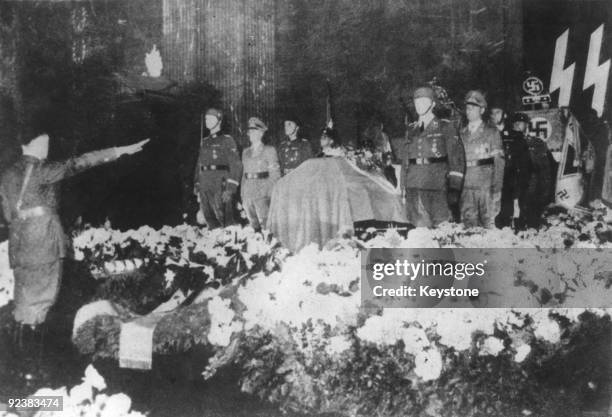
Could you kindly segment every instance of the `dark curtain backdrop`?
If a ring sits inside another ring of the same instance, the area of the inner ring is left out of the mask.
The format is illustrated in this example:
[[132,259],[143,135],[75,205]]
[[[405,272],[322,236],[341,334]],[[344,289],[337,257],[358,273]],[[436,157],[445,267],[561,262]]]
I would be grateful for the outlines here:
[[[199,112],[208,105],[220,105],[228,116],[224,126],[244,146],[248,145],[244,131],[249,116],[261,116],[270,127],[270,141],[277,142],[282,132],[282,119],[286,113],[296,114],[303,120],[305,133],[316,144],[326,118],[327,79],[331,87],[332,113],[342,140],[354,143],[373,118],[382,119],[390,136],[402,135],[404,113],[399,97],[409,102],[411,90],[435,76],[459,104],[467,90],[477,87],[503,96],[509,104],[516,104],[522,79],[523,3],[512,0],[238,0],[135,0],[125,1],[101,0],[81,2],[2,2],[0,22],[0,65],[2,124],[11,125],[10,108],[23,116],[31,103],[48,105],[57,114],[52,156],[60,158],[103,147],[123,144],[149,136],[154,140],[144,154],[108,167],[101,167],[65,184],[65,218],[69,224],[80,214],[88,221],[100,224],[107,216],[119,227],[180,222],[180,211],[188,207],[186,200],[199,137]],[[113,73],[141,74],[144,70],[144,55],[155,44],[160,48],[164,63],[164,75],[177,83],[169,100],[124,93]],[[15,135],[3,128],[2,141],[15,150]]]

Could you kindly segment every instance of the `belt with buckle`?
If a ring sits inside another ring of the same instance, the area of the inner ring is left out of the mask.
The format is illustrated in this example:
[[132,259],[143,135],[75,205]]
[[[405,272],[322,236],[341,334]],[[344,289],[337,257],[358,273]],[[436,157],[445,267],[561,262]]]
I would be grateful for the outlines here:
[[229,166],[227,165],[202,165],[201,168],[202,171],[208,171],[225,170],[229,171]]
[[49,208],[42,206],[38,206],[30,208],[18,210],[17,217],[21,220],[25,220],[36,217],[39,217],[50,214],[54,214],[54,212]]
[[269,172],[267,171],[263,172],[249,173],[245,173],[244,175],[245,179],[264,179],[269,177]]
[[407,161],[411,164],[422,165],[426,165],[436,163],[440,163],[447,162],[449,157],[445,156],[444,157],[432,158],[412,158]]
[[466,162],[466,166],[469,167],[491,165],[494,163],[494,159],[495,158],[492,157],[488,158],[471,161]]

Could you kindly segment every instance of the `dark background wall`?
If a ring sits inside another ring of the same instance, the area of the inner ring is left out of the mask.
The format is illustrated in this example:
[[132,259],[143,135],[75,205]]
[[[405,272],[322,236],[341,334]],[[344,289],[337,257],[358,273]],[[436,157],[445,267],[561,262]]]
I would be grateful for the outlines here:
[[293,0],[279,3],[277,42],[278,92],[278,106],[296,106],[306,119],[312,136],[317,136],[325,122],[326,79],[330,80],[333,92],[334,113],[341,136],[347,141],[355,141],[371,117],[377,114],[385,120],[388,132],[396,136],[402,133],[403,112],[400,97],[409,102],[411,90],[436,76],[455,101],[460,101],[470,88],[479,88],[504,94],[511,101],[516,92],[511,80],[516,78],[517,66],[509,64],[522,57],[521,4],[515,1],[494,0],[488,1],[468,0],[397,1],[393,0],[361,1]]
[[[604,23],[604,29],[600,60],[601,64],[612,57],[612,2],[605,0],[573,1],[552,0],[544,1],[540,0],[536,1],[523,0],[525,52],[523,65],[526,71],[530,71],[541,78],[546,86],[549,86],[556,40],[565,30],[569,28],[568,48],[566,58],[566,67],[576,62],[570,107],[582,118],[591,107],[593,88],[582,90],[591,33]],[[612,120],[609,105],[604,111],[604,115],[608,120]],[[608,85],[607,102],[612,98],[612,89]],[[553,101],[557,102],[559,91],[553,94]]]
[[[555,39],[567,26],[571,26],[569,59],[577,60],[576,84],[581,86],[589,34],[601,21],[610,22],[610,1],[509,0],[183,0],[98,0],[70,2],[0,2],[0,170],[19,154],[13,120],[26,114],[31,103],[48,105],[57,113],[52,157],[62,158],[99,148],[124,144],[147,136],[153,139],[143,154],[107,167],[101,167],[66,183],[64,218],[69,225],[79,215],[98,225],[108,216],[117,227],[170,224],[181,221],[181,213],[190,207],[188,200],[200,132],[200,111],[211,105],[220,106],[227,115],[224,127],[244,146],[248,145],[244,131],[249,116],[260,116],[270,125],[269,140],[274,143],[281,137],[283,115],[296,112],[303,121],[305,134],[316,143],[326,118],[327,79],[331,88],[333,115],[342,140],[355,143],[372,118],[382,119],[391,136],[402,135],[404,111],[399,99],[409,102],[412,89],[435,77],[459,105],[468,89],[480,88],[504,98],[509,107],[519,106],[524,70],[532,70],[548,84]],[[144,55],[156,44],[162,53],[165,80],[175,85],[158,95],[128,88],[116,73],[137,77],[145,70]],[[576,105],[583,108],[590,103],[590,90],[577,97]],[[605,40],[602,61],[611,55],[609,38]]]

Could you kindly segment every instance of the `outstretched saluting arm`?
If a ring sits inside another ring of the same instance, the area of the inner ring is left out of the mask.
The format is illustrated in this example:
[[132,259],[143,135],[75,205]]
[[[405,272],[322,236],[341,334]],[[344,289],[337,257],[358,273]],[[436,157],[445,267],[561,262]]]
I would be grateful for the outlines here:
[[72,158],[66,161],[47,164],[44,168],[43,183],[54,183],[84,171],[90,168],[119,159],[123,155],[131,155],[141,151],[146,144],[151,140],[149,138],[136,143],[125,146],[109,148],[101,150],[89,152],[77,157]]

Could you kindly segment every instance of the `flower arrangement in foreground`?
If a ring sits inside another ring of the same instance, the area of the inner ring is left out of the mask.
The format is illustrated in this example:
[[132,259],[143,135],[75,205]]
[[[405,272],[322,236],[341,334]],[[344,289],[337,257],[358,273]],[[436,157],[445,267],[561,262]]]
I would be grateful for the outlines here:
[[[86,368],[82,383],[71,388],[63,387],[58,389],[42,388],[36,391],[32,396],[52,397],[62,397],[62,411],[37,411],[32,415],[36,417],[145,417],[142,413],[131,410],[132,402],[127,394],[119,393],[110,395],[105,392],[107,388],[105,380],[91,364]],[[16,417],[20,415],[9,411],[0,411],[0,417]]]
[[[90,228],[74,238],[75,256],[94,270],[105,271],[107,278],[126,271],[108,271],[107,264],[117,260],[143,259],[147,265],[156,264],[170,290],[181,284],[187,291],[197,292],[208,283],[217,284],[202,291],[191,305],[183,307],[160,323],[154,336],[160,353],[170,353],[200,343],[209,343],[214,354],[204,375],[212,377],[217,367],[234,360],[244,369],[242,388],[293,409],[322,411],[340,409],[363,415],[375,411],[390,415],[405,413],[439,415],[437,407],[443,404],[449,415],[465,414],[506,415],[522,411],[546,415],[570,414],[577,390],[599,385],[594,381],[606,371],[597,356],[587,354],[594,341],[610,334],[607,310],[566,309],[563,300],[534,297],[535,305],[554,306],[553,310],[406,310],[364,311],[360,309],[357,252],[362,247],[575,248],[610,248],[612,239],[611,215],[601,208],[583,217],[562,212],[548,213],[546,228],[514,234],[511,230],[466,229],[450,223],[434,230],[413,229],[406,240],[391,232],[384,236],[369,236],[367,243],[356,239],[336,242],[336,246],[320,251],[312,246],[291,257],[268,235],[255,234],[251,229],[237,227],[208,231],[189,226],[167,227],[157,231],[147,227],[127,232]],[[587,302],[609,293],[610,281],[584,276],[570,289],[574,300]],[[12,300],[13,276],[8,264],[8,243],[0,243],[0,307]],[[536,281],[515,289],[526,295],[550,292],[546,280]],[[93,349],[108,348],[108,353],[116,357],[116,339],[100,334],[107,341]],[[541,381],[541,375],[555,375],[559,388],[555,391]],[[109,317],[99,316],[89,321],[89,327],[109,322]],[[534,407],[518,410],[511,407],[531,403]],[[349,392],[362,392],[363,400],[350,396]],[[181,346],[185,333],[192,339]],[[451,397],[462,404],[448,405]],[[528,392],[531,399],[517,400]]]
[[[364,242],[356,239],[335,241],[322,250],[312,245],[283,260],[279,269],[248,273],[225,282],[222,287],[204,289],[193,303],[165,317],[155,330],[154,341],[158,353],[170,353],[188,337],[185,347],[200,343],[210,345],[212,356],[203,376],[212,379],[218,368],[232,362],[242,369],[241,386],[243,390],[279,404],[282,408],[316,413],[337,412],[344,415],[487,416],[530,415],[547,416],[576,415],[584,391],[601,385],[606,373],[593,341],[610,334],[609,312],[603,309],[565,308],[563,299],[534,297],[534,305],[554,308],[518,309],[362,309],[359,288],[361,268],[358,250],[369,247],[426,247],[519,248],[611,247],[606,237],[607,221],[603,212],[599,217],[586,220],[563,214],[549,216],[549,225],[539,232],[529,231],[516,234],[509,230],[464,229],[460,226],[447,224],[435,230],[413,229],[405,239],[392,231]],[[582,275],[572,289],[574,300],[589,300],[594,291],[608,293],[607,284]],[[82,329],[113,323],[107,335],[107,354],[116,357],[117,319],[101,316],[84,323]],[[549,290],[545,279],[515,288],[528,296]],[[90,341],[89,346],[80,350],[90,353],[100,344]],[[255,235],[247,235],[245,242],[255,239]]]
[[12,270],[10,269],[8,251],[8,242],[7,241],[0,243],[0,307],[4,306],[10,302],[13,298],[14,283],[14,279]]

